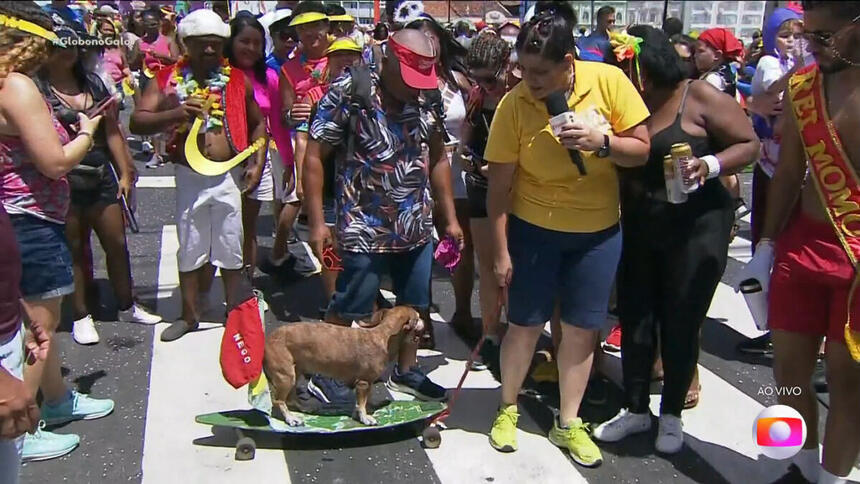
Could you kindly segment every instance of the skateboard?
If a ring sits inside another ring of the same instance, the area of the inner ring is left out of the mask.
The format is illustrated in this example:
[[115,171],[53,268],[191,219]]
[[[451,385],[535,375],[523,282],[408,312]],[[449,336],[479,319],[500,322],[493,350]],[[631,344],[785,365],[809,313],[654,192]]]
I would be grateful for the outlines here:
[[[445,403],[416,401],[393,401],[372,413],[378,422],[377,426],[367,426],[348,416],[336,415],[315,415],[292,411],[291,413],[303,419],[304,426],[290,426],[278,419],[258,410],[233,410],[197,415],[194,420],[198,423],[218,427],[231,428],[235,430],[238,438],[236,445],[236,460],[250,460],[255,457],[256,443],[249,433],[256,432],[291,434],[332,434],[367,431],[389,428],[421,421],[429,422],[448,408]],[[430,425],[422,431],[423,443],[427,448],[437,448],[441,443],[441,436],[438,428],[434,425]]]

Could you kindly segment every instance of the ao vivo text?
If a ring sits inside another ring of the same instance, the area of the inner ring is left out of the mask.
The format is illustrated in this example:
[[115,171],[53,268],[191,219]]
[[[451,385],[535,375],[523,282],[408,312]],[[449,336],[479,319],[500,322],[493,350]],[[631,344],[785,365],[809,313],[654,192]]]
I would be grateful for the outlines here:
[[773,396],[800,396],[802,393],[802,388],[798,386],[776,386],[762,385],[758,391],[758,395]]

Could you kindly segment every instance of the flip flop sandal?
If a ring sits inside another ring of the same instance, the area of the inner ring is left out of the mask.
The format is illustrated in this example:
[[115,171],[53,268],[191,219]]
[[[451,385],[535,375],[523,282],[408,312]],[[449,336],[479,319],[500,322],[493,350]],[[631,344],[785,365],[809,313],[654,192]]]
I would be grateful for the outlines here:
[[702,387],[700,383],[695,390],[689,390],[686,395],[684,403],[683,409],[691,409],[697,406],[699,402],[702,389]]
[[161,333],[160,339],[164,342],[168,342],[176,340],[188,333],[198,329],[198,323],[189,326],[187,322],[181,319],[179,319],[169,324],[171,325]]

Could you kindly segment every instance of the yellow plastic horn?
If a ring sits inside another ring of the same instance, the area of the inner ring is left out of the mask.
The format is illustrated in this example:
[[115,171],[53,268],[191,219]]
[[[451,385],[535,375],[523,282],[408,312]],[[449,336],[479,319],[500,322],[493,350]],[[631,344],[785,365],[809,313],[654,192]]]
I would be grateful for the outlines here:
[[186,160],[191,168],[196,172],[205,176],[217,176],[225,173],[242,162],[265,145],[266,137],[261,137],[254,141],[255,142],[230,159],[218,162],[210,160],[203,155],[199,150],[197,139],[198,134],[203,122],[202,118],[196,117],[193,123],[186,139],[184,149]]

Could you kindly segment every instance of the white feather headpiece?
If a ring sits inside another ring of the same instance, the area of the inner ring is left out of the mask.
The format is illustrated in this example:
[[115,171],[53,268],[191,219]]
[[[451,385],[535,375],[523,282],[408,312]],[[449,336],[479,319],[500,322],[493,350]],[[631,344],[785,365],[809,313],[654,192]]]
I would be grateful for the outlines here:
[[418,0],[406,0],[398,3],[394,11],[394,21],[405,25],[417,19],[424,17],[424,6],[422,1]]

